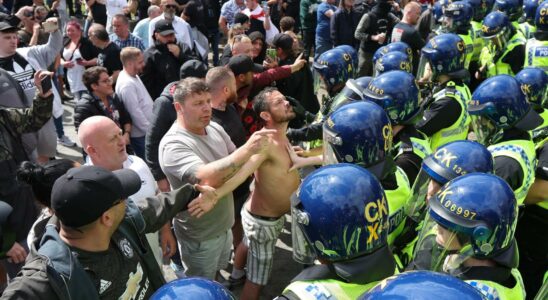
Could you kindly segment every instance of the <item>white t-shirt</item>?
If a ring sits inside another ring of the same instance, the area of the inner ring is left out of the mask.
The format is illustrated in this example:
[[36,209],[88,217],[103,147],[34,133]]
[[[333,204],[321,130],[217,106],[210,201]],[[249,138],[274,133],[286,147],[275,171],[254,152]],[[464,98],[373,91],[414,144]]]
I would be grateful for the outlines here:
[[[177,41],[184,43],[191,49],[193,49],[193,44],[190,37],[190,32],[191,28],[189,24],[181,18],[175,15],[172,25],[173,25]],[[164,14],[161,15],[153,19],[149,22],[149,47],[154,45],[154,41],[153,37],[155,24],[160,20],[165,19]]]
[[153,101],[144,85],[139,77],[139,76],[132,77],[124,70],[122,70],[119,75],[116,84],[115,91],[119,98],[123,103],[132,120],[132,124],[131,137],[143,137],[148,129],[153,117]]
[[80,91],[87,91],[87,89],[83,83],[82,78],[83,74],[85,70],[85,67],[76,63],[76,59],[82,58],[81,53],[77,47],[74,52],[64,47],[63,52],[63,59],[66,61],[71,60],[75,65],[71,68],[67,68],[67,77],[70,87],[70,91],[73,93]]

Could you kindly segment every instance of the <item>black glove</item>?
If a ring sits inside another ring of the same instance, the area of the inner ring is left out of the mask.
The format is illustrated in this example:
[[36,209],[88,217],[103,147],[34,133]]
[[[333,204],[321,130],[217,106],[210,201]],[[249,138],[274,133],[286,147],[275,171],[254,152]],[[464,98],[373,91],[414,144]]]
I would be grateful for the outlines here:
[[322,103],[320,111],[323,116],[327,116],[331,109],[332,101],[333,103],[334,98],[324,95],[322,98]]
[[287,101],[290,103],[293,108],[293,111],[296,113],[297,117],[304,119],[306,116],[306,109],[302,106],[300,102],[294,98],[289,96],[286,96]]

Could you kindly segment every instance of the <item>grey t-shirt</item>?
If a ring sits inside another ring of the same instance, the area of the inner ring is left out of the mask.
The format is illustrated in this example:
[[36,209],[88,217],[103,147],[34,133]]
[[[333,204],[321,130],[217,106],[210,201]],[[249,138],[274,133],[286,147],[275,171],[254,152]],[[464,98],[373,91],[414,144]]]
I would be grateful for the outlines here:
[[[162,139],[159,146],[159,161],[162,170],[166,175],[173,190],[191,182],[197,169],[201,166],[227,156],[236,149],[229,136],[221,126],[212,122],[206,128],[206,135],[196,135],[182,128],[175,122]],[[234,222],[234,209],[232,192],[222,198],[212,210],[198,219],[190,216],[186,211],[178,214],[174,223],[186,240],[200,241],[212,239],[224,233],[231,228]]]

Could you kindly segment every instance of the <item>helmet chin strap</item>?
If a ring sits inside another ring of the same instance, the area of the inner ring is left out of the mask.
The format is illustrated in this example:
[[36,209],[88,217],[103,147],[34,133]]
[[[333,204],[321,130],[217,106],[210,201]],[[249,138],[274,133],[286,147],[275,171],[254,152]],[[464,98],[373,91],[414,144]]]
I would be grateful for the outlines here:
[[470,258],[473,254],[473,251],[471,245],[466,245],[455,254],[451,254],[446,256],[442,269],[445,272],[452,275],[456,275],[458,269],[462,266],[463,262]]

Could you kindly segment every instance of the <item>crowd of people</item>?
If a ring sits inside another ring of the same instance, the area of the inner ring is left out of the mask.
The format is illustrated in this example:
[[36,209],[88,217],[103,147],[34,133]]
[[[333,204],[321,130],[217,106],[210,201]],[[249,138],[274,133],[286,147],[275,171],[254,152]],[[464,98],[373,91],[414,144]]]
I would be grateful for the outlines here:
[[[139,0],[0,0],[0,223],[2,299],[234,299],[230,291],[241,286],[240,299],[261,299],[271,278],[278,238],[290,219],[293,259],[304,269],[279,292],[277,299],[410,299],[413,295],[423,299],[547,299],[548,291],[548,1],[536,0],[267,0]],[[58,156],[57,147],[81,148],[81,156],[75,161]],[[63,132],[69,114],[79,139],[75,143]],[[179,279],[167,284],[162,268],[167,261]]]

